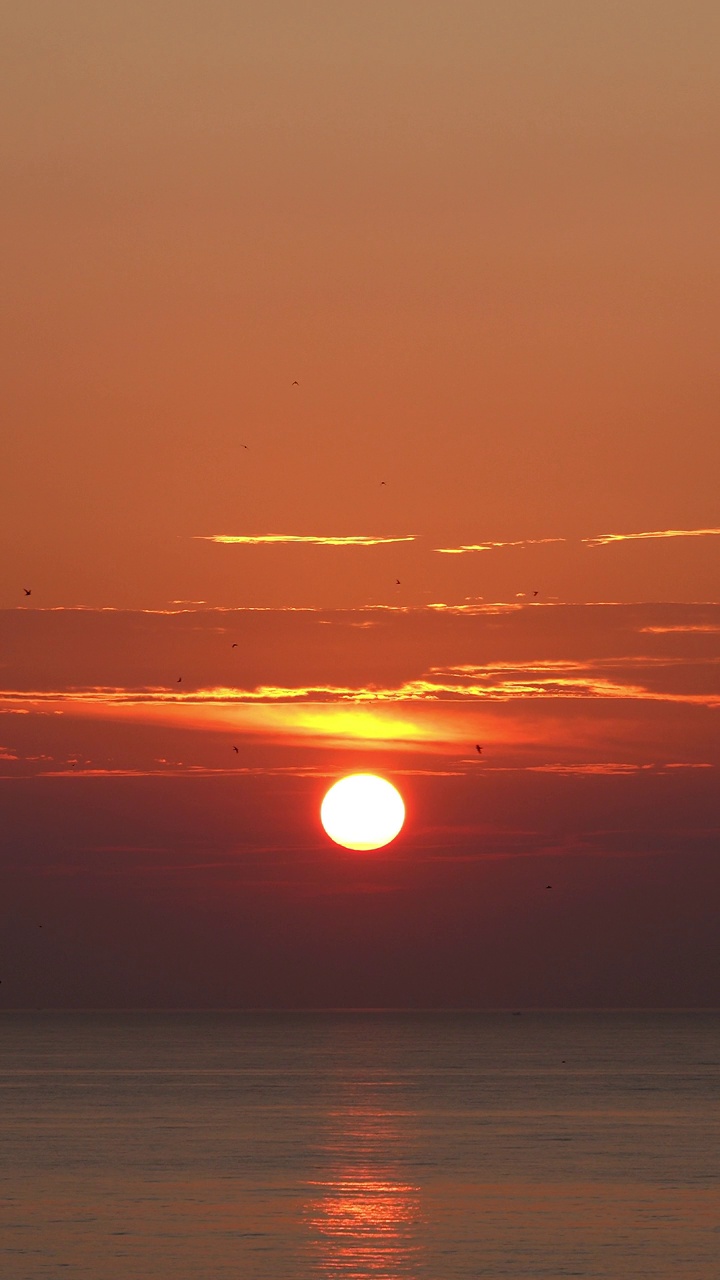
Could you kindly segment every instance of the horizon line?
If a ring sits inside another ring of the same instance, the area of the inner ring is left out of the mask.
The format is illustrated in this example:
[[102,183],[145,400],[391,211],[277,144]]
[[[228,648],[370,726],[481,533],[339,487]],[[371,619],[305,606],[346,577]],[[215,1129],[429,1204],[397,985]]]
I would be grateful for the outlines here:
[[198,1014],[213,1013],[261,1014],[495,1014],[616,1013],[720,1013],[720,1006],[688,1005],[629,1006],[615,1005],[577,1006],[573,1005],[543,1006],[504,1005],[500,1006],[263,1006],[158,1006],[24,1006],[0,1008],[0,1015],[20,1013],[67,1014],[104,1014],[127,1013]]

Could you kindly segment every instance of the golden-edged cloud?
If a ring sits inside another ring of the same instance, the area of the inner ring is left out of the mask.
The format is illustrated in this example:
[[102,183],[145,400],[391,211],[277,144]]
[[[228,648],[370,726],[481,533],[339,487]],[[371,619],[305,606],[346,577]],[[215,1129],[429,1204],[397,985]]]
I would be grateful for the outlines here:
[[512,548],[555,543],[563,543],[568,540],[563,537],[548,537],[537,539],[524,539],[512,541],[490,541],[474,544],[464,544],[457,547],[448,547],[432,548],[436,553],[452,555],[459,555],[493,550],[503,548]]
[[[0,711],[19,704],[37,711],[44,706],[65,706],[80,714],[82,708],[108,712],[112,709],[166,708],[170,713],[185,708],[189,715],[215,710],[223,716],[236,717],[253,707],[282,707],[284,716],[291,706],[318,709],[324,717],[330,707],[347,708],[347,724],[341,731],[365,737],[362,716],[384,706],[415,703],[511,701],[518,699],[616,699],[676,702],[713,707],[720,706],[716,677],[711,674],[720,664],[718,657],[704,660],[670,656],[631,655],[587,660],[551,659],[453,664],[427,667],[423,672],[394,682],[352,683],[319,682],[290,684],[220,685],[181,689],[171,686],[124,688],[103,686],[0,691]],[[410,740],[423,735],[417,725],[401,716],[400,736]],[[691,669],[704,675],[693,676],[691,689],[684,687],[683,675]],[[379,738],[396,736],[385,720]],[[704,690],[697,687],[699,677],[708,681]]]
[[359,535],[345,536],[297,535],[286,534],[264,535],[236,535],[216,534],[214,535],[195,535],[194,540],[203,540],[226,545],[304,544],[323,546],[358,546],[365,547],[404,542],[414,541],[416,535],[382,536]]
[[459,615],[484,615],[501,615],[521,611],[525,606],[519,603],[509,602],[499,602],[486,604],[478,602],[469,602],[459,603],[433,602],[423,607],[430,611]]
[[[501,606],[468,600],[462,605],[425,607],[410,614],[377,611],[237,613],[196,618],[103,614],[99,622],[84,614],[25,619],[5,614],[8,637],[0,696],[0,775],[22,773],[39,743],[68,777],[90,769],[183,771],[196,761],[221,774],[239,766],[265,766],[267,752],[289,749],[291,763],[308,765],[296,748],[371,749],[414,755],[417,761],[461,755],[478,768],[500,767],[512,763],[573,765],[665,759],[671,744],[675,760],[712,759],[720,697],[720,661],[712,635],[685,635],[685,630],[720,626],[720,605],[571,606],[533,612],[518,604]],[[379,630],[334,630],[372,621]],[[99,640],[113,643],[98,660]],[[628,742],[628,754],[606,755]],[[111,726],[121,721],[129,726],[117,734]],[[169,764],[153,763],[172,751]],[[488,748],[477,756],[475,742]]]
[[699,528],[701,529],[682,530],[670,529],[629,533],[614,533],[598,535],[594,537],[580,539],[584,544],[590,547],[609,545],[617,542],[655,539],[700,537],[720,535],[720,528]]
[[[669,529],[633,532],[629,533],[606,533],[579,539],[580,543],[589,547],[598,547],[626,541],[651,540],[674,538],[694,538],[720,535],[720,528],[711,527],[695,529]],[[567,543],[574,540],[564,537],[554,537],[517,539],[513,540],[490,540],[469,544],[433,548],[434,552],[446,555],[462,555],[511,548],[521,548],[551,544]]]
[[[325,546],[358,546],[365,547],[413,541],[417,540],[417,535],[307,535],[283,534],[246,535],[214,534],[210,535],[194,535],[193,540],[202,540],[227,545],[254,545],[299,544]],[[619,533],[607,533],[581,538],[579,542],[590,547],[597,547],[625,541],[720,536],[720,528],[708,527],[695,529],[669,529]],[[488,540],[475,543],[431,548],[435,553],[447,555],[462,555],[508,548],[518,548],[565,543],[572,540],[561,536],[510,540]],[[176,604],[199,604],[203,601],[172,601]]]
[[650,625],[637,628],[638,634],[647,634],[668,635],[697,633],[702,634],[720,634],[720,624],[677,624],[673,625]]

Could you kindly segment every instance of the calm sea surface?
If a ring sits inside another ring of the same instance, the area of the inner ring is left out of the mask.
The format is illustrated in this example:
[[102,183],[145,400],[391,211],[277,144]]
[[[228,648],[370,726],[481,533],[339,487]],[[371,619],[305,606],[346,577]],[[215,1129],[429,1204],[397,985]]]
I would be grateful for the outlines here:
[[331,1280],[359,1280],[600,1277],[712,1280],[720,1274],[720,1019],[713,1014],[329,1015],[120,1014],[0,1014],[0,1276],[5,1280],[82,1280],[220,1280]]

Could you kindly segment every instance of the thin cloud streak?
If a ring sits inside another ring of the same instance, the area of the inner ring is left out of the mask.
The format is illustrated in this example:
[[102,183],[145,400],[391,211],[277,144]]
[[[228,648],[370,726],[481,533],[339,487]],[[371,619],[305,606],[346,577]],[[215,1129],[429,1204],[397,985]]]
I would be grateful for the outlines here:
[[[338,767],[326,765],[245,767],[241,766],[211,767],[200,764],[183,765],[166,762],[164,767],[124,768],[117,767],[39,768],[31,773],[12,773],[0,774],[0,781],[15,781],[39,778],[50,779],[68,778],[79,779],[161,778],[253,777],[292,777],[314,779],[335,779],[338,775]],[[393,775],[407,777],[467,777],[467,769],[449,768],[401,768],[393,767]],[[0,760],[10,760],[23,764],[34,762],[45,758],[34,757],[21,760],[15,756],[0,756]]]
[[[601,761],[592,761],[584,763],[570,762],[554,762],[539,764],[512,764],[496,763],[488,759],[483,765],[483,772],[494,774],[516,774],[535,773],[565,776],[588,776],[621,777],[643,774],[663,775],[672,770],[700,770],[717,769],[717,765],[711,762],[679,761],[663,762]],[[467,770],[465,777],[470,774],[472,770]]]
[[[693,529],[670,529],[621,533],[607,533],[579,539],[581,544],[593,548],[626,541],[651,540],[674,538],[693,538],[715,536],[720,536],[720,528],[710,528]],[[433,552],[446,555],[461,555],[484,552],[508,548],[520,548],[550,544],[568,543],[573,540],[565,537],[547,537],[512,540],[490,540],[473,544],[462,544],[456,547],[434,547]]]
[[461,615],[465,614],[472,615],[501,615],[520,611],[528,607],[524,603],[510,602],[496,602],[487,604],[475,602],[458,603],[434,602],[422,607],[429,611]]
[[228,545],[242,544],[247,545],[274,544],[306,544],[324,546],[360,546],[364,547],[413,541],[417,535],[387,536],[368,536],[364,535],[348,536],[312,536],[281,534],[273,535],[218,535],[195,535],[193,540],[201,540]]
[[690,530],[679,530],[671,529],[630,533],[616,533],[598,535],[594,537],[580,539],[584,544],[590,547],[598,547],[624,541],[715,536],[720,535],[720,528],[702,528]]
[[511,541],[490,541],[482,543],[461,545],[454,548],[447,547],[433,548],[434,552],[442,554],[457,555],[495,550],[496,549],[521,547],[554,543],[563,543],[568,540],[563,537],[549,537],[537,539],[526,539]]
[[670,769],[712,769],[717,767],[711,763],[701,762],[632,763],[628,762],[596,762],[588,763],[525,765],[514,771],[557,774],[570,776],[575,775],[582,776],[586,775],[623,776],[647,772],[663,774]]
[[678,624],[674,625],[663,625],[647,626],[636,628],[638,634],[656,634],[661,635],[697,633],[708,634],[720,634],[720,625],[708,624]]

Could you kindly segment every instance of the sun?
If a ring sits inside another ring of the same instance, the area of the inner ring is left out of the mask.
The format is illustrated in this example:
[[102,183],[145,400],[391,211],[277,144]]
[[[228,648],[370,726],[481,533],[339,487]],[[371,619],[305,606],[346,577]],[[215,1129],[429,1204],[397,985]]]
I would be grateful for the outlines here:
[[384,778],[370,774],[353,774],[338,780],[327,792],[322,802],[320,814],[324,830],[335,843],[352,850],[368,850],[380,848],[391,842],[399,834],[405,819],[405,806],[399,791]]

